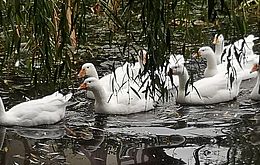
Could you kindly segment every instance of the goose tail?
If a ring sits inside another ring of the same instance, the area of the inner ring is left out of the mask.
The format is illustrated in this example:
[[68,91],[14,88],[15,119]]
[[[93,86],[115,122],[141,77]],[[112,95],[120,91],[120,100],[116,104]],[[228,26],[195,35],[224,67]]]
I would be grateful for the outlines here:
[[67,102],[69,101],[72,96],[72,93],[70,93],[64,96],[64,101]]
[[246,42],[253,42],[254,40],[258,40],[260,38],[258,37],[253,36],[255,35],[250,35],[245,38]]

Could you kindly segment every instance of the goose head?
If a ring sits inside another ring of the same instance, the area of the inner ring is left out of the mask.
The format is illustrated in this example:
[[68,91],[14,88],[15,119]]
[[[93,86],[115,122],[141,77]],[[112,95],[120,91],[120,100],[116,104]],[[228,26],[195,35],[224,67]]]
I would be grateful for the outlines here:
[[221,34],[216,34],[213,41],[213,44],[217,45],[221,45],[224,41],[224,36]]
[[181,75],[183,73],[184,69],[184,65],[185,61],[183,55],[174,55],[176,56],[171,55],[169,60],[169,64],[167,69],[168,73],[169,76],[176,75]]
[[182,64],[173,64],[175,65],[170,65],[170,67],[168,73],[169,76],[175,75],[179,75],[183,74],[184,70],[184,65]]
[[94,65],[91,63],[84,63],[86,64],[82,65],[82,67],[78,75],[79,78],[82,78],[87,76],[88,77],[93,77],[98,78],[98,75]]
[[80,85],[79,89],[84,90],[88,90],[93,91],[97,89],[100,85],[99,84],[99,80],[97,78],[93,77],[90,77],[84,80],[84,82]]
[[260,71],[259,68],[260,70],[260,65],[257,63],[255,63],[251,69],[250,73],[252,73],[256,71]]
[[198,50],[199,51],[192,56],[195,57],[200,57],[208,59],[213,56],[214,56],[214,52],[211,47],[207,46],[203,47],[202,47]]

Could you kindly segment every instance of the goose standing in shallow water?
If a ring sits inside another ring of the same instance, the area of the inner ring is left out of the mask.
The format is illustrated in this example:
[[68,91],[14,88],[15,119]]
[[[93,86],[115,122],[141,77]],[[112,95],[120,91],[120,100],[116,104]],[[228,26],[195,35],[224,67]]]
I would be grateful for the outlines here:
[[129,114],[141,112],[146,111],[148,111],[154,108],[152,99],[146,99],[144,98],[144,94],[138,96],[135,92],[126,90],[127,89],[123,89],[116,95],[109,95],[101,83],[98,79],[93,77],[89,77],[80,85],[79,89],[89,90],[93,92],[95,97],[95,112],[97,113],[112,114]]
[[68,103],[68,100],[72,97],[71,93],[64,96],[60,93],[59,92],[55,92],[54,94],[48,96],[42,97],[44,98],[24,102],[13,107],[8,111],[5,111],[4,105],[1,98],[0,99],[0,124],[3,125],[10,125],[29,126],[33,126],[47,124],[52,124],[56,123],[62,119],[64,118],[65,114],[66,107]]
[[260,100],[260,68],[259,63],[255,64],[254,64],[251,70],[251,72],[257,72],[257,81],[250,95],[250,98],[254,100]]
[[239,88],[241,83],[242,78],[238,76],[232,83],[232,89],[229,80],[224,73],[220,73],[215,75],[216,76],[201,79],[197,81],[191,85],[189,85],[189,81],[190,81],[188,72],[186,68],[182,62],[178,62],[174,65],[171,65],[169,74],[178,75],[179,77],[179,85],[177,94],[176,98],[176,102],[181,104],[200,105],[211,104],[230,101],[236,98],[239,92]]

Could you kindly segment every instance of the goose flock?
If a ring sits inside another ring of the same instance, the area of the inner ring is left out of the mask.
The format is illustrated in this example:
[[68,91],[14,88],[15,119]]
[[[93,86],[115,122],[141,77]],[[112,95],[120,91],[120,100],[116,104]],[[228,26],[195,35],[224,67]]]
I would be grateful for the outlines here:
[[[174,95],[177,104],[194,105],[206,105],[230,101],[236,99],[240,91],[240,85],[242,81],[252,78],[257,78],[256,83],[250,95],[251,100],[260,100],[260,66],[259,68],[260,59],[258,55],[253,52],[254,41],[259,38],[251,35],[226,46],[224,44],[224,37],[221,35],[215,35],[213,43],[215,46],[215,52],[211,47],[207,46],[201,47],[193,56],[193,58],[204,58],[207,62],[207,66],[204,72],[204,78],[198,80],[193,83],[185,65],[187,65],[182,55],[171,55],[168,60],[161,69],[156,70],[153,74],[161,79],[158,81],[164,82],[164,88],[167,90],[175,90]],[[112,73],[100,78],[95,67],[92,63],[84,63],[77,77],[85,79],[78,89],[87,91],[86,96],[91,99],[95,99],[95,103],[94,108],[96,113],[113,114],[119,114],[123,115],[153,110],[160,97],[152,97],[147,88],[150,84],[152,80],[148,79],[151,73],[142,74],[148,58],[148,53],[144,50],[139,50],[138,62],[134,63],[130,63],[126,62],[123,66],[116,68]],[[39,99],[28,101],[17,105],[6,111],[2,100],[0,97],[0,125],[8,125],[33,126],[47,124],[55,124],[64,118],[66,108],[72,95],[71,93],[64,95],[58,92],[52,94]],[[159,95],[161,91],[156,91],[155,96]]]

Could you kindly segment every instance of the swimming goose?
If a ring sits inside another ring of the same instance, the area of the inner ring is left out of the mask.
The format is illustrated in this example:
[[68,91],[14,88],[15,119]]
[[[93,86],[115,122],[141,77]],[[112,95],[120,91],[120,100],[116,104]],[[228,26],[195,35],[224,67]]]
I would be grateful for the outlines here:
[[224,48],[224,36],[221,34],[216,34],[214,38],[213,43],[215,46],[215,56],[217,63],[218,64],[222,63],[221,58],[222,53]]
[[66,107],[69,99],[73,96],[72,95],[71,93],[64,96],[60,93],[56,92],[51,95],[42,98],[21,103],[13,107],[7,111],[5,111],[4,105],[2,100],[0,97],[0,124],[3,125],[10,125],[29,126],[33,126],[47,124],[53,124],[59,121],[64,118],[65,112]]
[[[211,47],[205,46],[203,47],[201,47],[195,55],[194,53],[194,57],[201,57],[206,58],[207,62],[207,66],[204,72],[204,76],[207,77],[211,77],[219,73],[227,73],[229,68],[229,71],[232,71],[232,69],[235,69],[236,73],[241,75],[242,80],[245,80],[256,76],[256,74],[250,74],[250,68],[247,67],[249,63],[243,68],[241,68],[241,67],[237,61],[232,60],[224,62],[218,65],[217,64],[214,52]],[[250,62],[255,61],[255,59],[251,59]],[[230,68],[227,67],[229,64]],[[256,56],[255,54],[254,56]]]
[[[139,50],[138,53],[138,62],[137,62],[133,64],[126,62],[123,66],[116,68],[114,73],[111,73],[100,78],[100,83],[104,85],[103,86],[106,91],[106,92],[111,93],[119,91],[120,89],[127,88],[134,83],[135,83],[135,85],[140,81],[138,80],[137,79],[138,74],[143,71],[145,63],[147,59],[147,52],[144,50]],[[95,67],[92,63],[87,63],[83,64],[80,71],[78,75],[79,78],[90,77],[94,77],[98,79],[99,79],[98,74]],[[87,97],[93,99],[94,99],[94,95],[91,91],[87,91]],[[131,80],[136,80],[134,81]]]
[[113,94],[114,95],[109,95],[105,89],[104,89],[102,84],[101,81],[94,77],[90,77],[86,79],[85,79],[83,83],[80,85],[79,89],[89,90],[93,92],[95,97],[95,112],[97,113],[112,114],[129,114],[141,112],[150,110],[154,108],[152,99],[146,99],[144,98],[144,94],[140,93],[139,92],[139,96],[133,91],[132,90],[122,89],[117,95]]
[[211,77],[217,74],[218,73],[223,71],[223,68],[226,69],[224,65],[225,64],[221,64],[217,65],[217,60],[216,60],[214,52],[211,47],[205,46],[206,47],[202,47],[198,50],[199,51],[192,56],[194,57],[196,57],[200,58],[199,57],[205,58],[207,62],[207,66],[204,72],[204,77]]
[[[105,91],[109,93],[117,92],[122,89],[129,87],[133,82],[132,80],[138,75],[139,70],[138,66],[132,66],[130,63],[126,62],[123,66],[116,69],[115,72],[104,76],[105,77],[100,78],[100,84],[102,84]],[[99,79],[98,74],[95,67],[92,63],[85,63],[82,67],[78,75],[79,78],[88,77],[94,77],[98,79]],[[93,99],[95,98],[92,92],[93,91],[87,91],[87,97]]]
[[[258,39],[258,37],[254,37],[254,35],[250,35],[246,37],[235,42],[233,43],[235,44],[230,44],[226,46],[224,46],[224,38],[222,34],[218,35],[217,33],[214,38],[213,43],[215,46],[215,55],[217,60],[217,64],[228,61],[227,60],[227,58],[230,50],[230,57],[228,58],[233,58],[231,59],[236,60],[235,54],[237,54],[235,52],[240,55],[239,60],[242,66],[242,67],[251,61],[256,58],[253,51],[254,41]],[[250,63],[248,67],[250,67],[253,65],[251,64]]]
[[260,85],[260,68],[259,63],[255,63],[252,68],[251,71],[251,73],[256,72],[257,72],[257,81],[250,95],[250,98],[254,100],[260,100],[260,87],[259,89]]
[[232,83],[232,89],[228,78],[227,78],[225,74],[219,73],[212,77],[204,78],[193,83],[193,85],[189,85],[190,80],[188,72],[186,68],[183,63],[179,63],[175,64],[170,67],[171,68],[169,74],[178,75],[179,77],[179,83],[178,90],[176,98],[176,102],[182,104],[200,105],[211,104],[229,101],[235,99],[239,93],[239,89],[241,81],[241,77],[236,77]]

